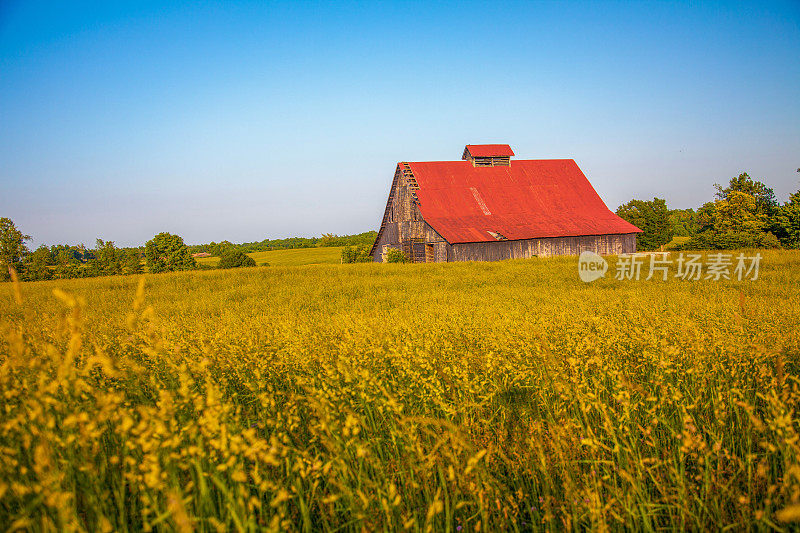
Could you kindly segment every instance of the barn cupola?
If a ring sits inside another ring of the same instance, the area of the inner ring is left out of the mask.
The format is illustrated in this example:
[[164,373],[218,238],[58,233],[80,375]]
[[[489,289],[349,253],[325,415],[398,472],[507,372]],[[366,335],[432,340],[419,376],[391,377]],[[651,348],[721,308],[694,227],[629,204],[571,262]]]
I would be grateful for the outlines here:
[[510,146],[506,144],[483,144],[481,145],[466,145],[462,157],[463,160],[470,161],[474,167],[510,166],[510,158],[515,155]]

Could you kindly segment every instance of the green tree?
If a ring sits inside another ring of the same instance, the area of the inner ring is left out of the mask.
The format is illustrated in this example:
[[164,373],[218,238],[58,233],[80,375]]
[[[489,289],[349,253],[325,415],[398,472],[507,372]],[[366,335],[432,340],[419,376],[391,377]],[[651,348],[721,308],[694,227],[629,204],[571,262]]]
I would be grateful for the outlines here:
[[334,234],[330,233],[323,233],[321,237],[316,244],[317,247],[328,247],[333,246],[335,241],[338,237]]
[[24,264],[24,279],[28,281],[48,280],[52,278],[53,272],[50,266],[54,264],[53,258],[49,248],[44,245],[42,245],[31,253],[26,256]]
[[752,195],[737,191],[732,191],[725,200],[719,200],[705,204],[698,210],[698,219],[699,231],[682,247],[690,249],[729,249],[749,247],[764,248],[772,248],[778,246],[779,242],[775,235],[767,230],[768,216],[760,211],[756,200]]
[[212,243],[209,253],[213,256],[222,257],[225,252],[232,249],[236,248],[236,245],[226,240],[216,244]]
[[791,195],[789,200],[780,210],[777,216],[778,222],[783,229],[784,236],[781,240],[782,244],[789,248],[800,248],[800,190]]
[[228,249],[223,252],[219,264],[219,268],[228,269],[228,268],[251,267],[255,267],[256,263],[254,259],[237,249]]
[[763,216],[764,227],[763,231],[771,233],[782,240],[786,236],[778,218],[780,207],[773,190],[760,181],[754,180],[746,173],[742,173],[731,179],[727,188],[715,183],[716,195],[717,200],[729,200],[729,196],[736,192],[747,194],[754,198],[758,214]]
[[181,236],[171,234],[166,232],[163,232],[156,235],[145,244],[145,257],[148,270],[153,273],[195,269],[197,265],[195,260],[191,255]]
[[73,258],[78,262],[82,262],[83,258],[83,250],[77,246],[65,245],[53,245],[51,248],[51,253],[57,264],[59,255],[61,251],[65,251]]
[[116,275],[122,273],[123,254],[122,250],[117,249],[113,241],[104,241],[98,238],[96,241],[96,246],[94,252],[94,257],[88,264],[89,274],[93,276],[102,275]]
[[705,233],[713,230],[714,228],[716,206],[714,202],[707,202],[697,209],[696,220],[696,225],[697,229],[696,234]]
[[22,262],[29,251],[24,242],[32,238],[22,233],[15,225],[11,219],[4,217],[0,219],[0,281],[11,279],[8,268],[11,267],[18,271],[22,271]]
[[81,264],[77,257],[77,250],[65,247],[60,249],[56,255],[56,263],[55,274],[60,279],[68,279],[80,277],[81,271]]
[[125,253],[125,258],[123,266],[123,272],[126,274],[137,274],[142,272],[141,257],[140,253],[138,249],[128,249]]
[[730,195],[735,192],[748,194],[753,197],[755,202],[757,211],[765,215],[769,215],[778,205],[773,189],[770,188],[760,181],[754,180],[746,173],[743,173],[731,179],[727,187],[716,184],[714,186],[717,191],[715,195],[718,200],[729,200]]
[[747,173],[743,173],[731,179],[727,188],[715,183],[716,200],[705,204],[697,210],[697,218],[698,232],[681,248],[694,249],[731,249],[748,247],[761,248],[771,248],[778,247],[780,243],[774,232],[779,225],[776,218],[780,210],[775,199],[773,190],[760,182],[752,180]]
[[672,209],[669,213],[670,226],[673,232],[674,236],[689,237],[693,235],[697,230],[697,214],[694,209]]
[[632,200],[617,209],[616,214],[642,230],[636,237],[637,241],[637,249],[644,250],[654,250],[670,242],[674,233],[670,219],[670,212],[667,207],[664,199],[655,198],[651,201]]
[[714,221],[714,227],[718,232],[727,233],[742,233],[754,235],[765,231],[767,219],[767,215],[761,209],[756,198],[748,193],[737,191],[732,191],[722,200],[715,201],[715,208],[713,213]]

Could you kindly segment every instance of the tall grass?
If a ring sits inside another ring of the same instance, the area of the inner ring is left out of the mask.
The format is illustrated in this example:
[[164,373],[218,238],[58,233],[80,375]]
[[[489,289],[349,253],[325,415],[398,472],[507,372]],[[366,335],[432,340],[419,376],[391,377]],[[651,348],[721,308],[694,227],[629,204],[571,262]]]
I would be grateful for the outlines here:
[[575,258],[441,265],[329,265],[177,273],[139,277],[119,277],[22,284],[20,304],[10,283],[0,288],[0,522],[12,530],[377,530],[479,531],[559,529],[774,529],[800,515],[799,391],[800,253],[766,252],[758,281],[578,281]]

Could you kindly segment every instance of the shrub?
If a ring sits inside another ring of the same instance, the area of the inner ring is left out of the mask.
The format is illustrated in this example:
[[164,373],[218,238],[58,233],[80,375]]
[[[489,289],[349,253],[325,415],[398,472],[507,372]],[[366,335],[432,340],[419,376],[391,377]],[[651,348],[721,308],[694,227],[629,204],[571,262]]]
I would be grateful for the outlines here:
[[731,250],[745,248],[780,248],[780,241],[771,233],[755,233],[737,232],[721,233],[710,231],[697,234],[686,242],[675,247],[676,250],[712,250],[716,249],[723,250]]
[[342,250],[341,259],[341,263],[351,263],[372,262],[372,256],[369,255],[368,247],[361,245],[353,247],[347,246]]
[[256,267],[256,263],[254,259],[250,257],[240,250],[234,249],[227,249],[222,253],[218,268],[228,269],[227,268],[252,267]]
[[406,263],[410,262],[408,256],[402,251],[396,248],[389,248],[386,254],[385,258],[385,262],[390,263]]

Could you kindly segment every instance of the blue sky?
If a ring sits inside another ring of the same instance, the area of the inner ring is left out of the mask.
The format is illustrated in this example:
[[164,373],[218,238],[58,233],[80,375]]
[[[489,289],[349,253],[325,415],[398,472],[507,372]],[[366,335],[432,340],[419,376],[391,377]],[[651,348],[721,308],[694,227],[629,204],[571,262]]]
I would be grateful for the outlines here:
[[240,242],[295,235],[343,234],[377,229],[396,161],[459,159],[465,143],[509,142],[520,158],[574,158],[611,210],[632,198],[665,197],[671,207],[696,207],[713,197],[713,185],[745,171],[771,185],[782,202],[800,186],[800,2],[750,3],[580,2],[468,3],[68,2],[1,1],[0,6],[0,216],[10,217],[38,243],[93,243],[96,237],[137,246],[161,230],[181,234],[188,243],[228,240]]

